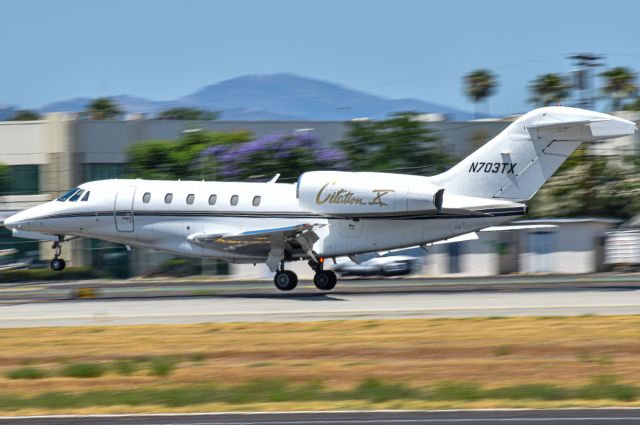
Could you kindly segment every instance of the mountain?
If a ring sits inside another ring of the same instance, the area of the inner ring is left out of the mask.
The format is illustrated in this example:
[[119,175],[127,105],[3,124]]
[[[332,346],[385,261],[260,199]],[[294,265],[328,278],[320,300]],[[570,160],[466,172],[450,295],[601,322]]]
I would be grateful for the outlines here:
[[[128,112],[133,113],[155,114],[160,111],[169,107],[173,107],[176,102],[172,102],[154,101],[138,97],[125,95],[108,96],[123,109]],[[51,103],[39,108],[39,112],[78,112],[83,111],[86,107],[93,99],[85,97],[78,97],[70,99]]]
[[17,111],[14,107],[6,105],[0,105],[0,121],[4,121],[10,119],[15,115]]
[[[414,111],[426,113],[444,113],[452,119],[463,120],[474,118],[471,113],[441,105],[415,99],[388,99],[328,82],[284,73],[266,75],[253,75],[238,77],[207,86],[191,94],[175,100],[156,101],[125,95],[112,96],[112,99],[128,112],[135,112],[153,115],[167,108],[182,106],[222,112],[221,120],[341,120],[364,117],[379,119],[398,111]],[[76,112],[83,110],[90,98],[75,98],[50,104],[40,108],[41,112],[63,111]]]

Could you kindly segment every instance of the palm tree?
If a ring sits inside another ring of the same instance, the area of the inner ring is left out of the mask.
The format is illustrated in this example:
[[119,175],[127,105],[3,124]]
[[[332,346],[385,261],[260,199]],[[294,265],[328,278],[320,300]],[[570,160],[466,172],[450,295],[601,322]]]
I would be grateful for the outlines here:
[[605,81],[602,91],[607,95],[611,97],[612,103],[612,110],[620,110],[622,106],[622,101],[627,98],[634,95],[637,91],[636,81],[635,83],[636,74],[627,67],[616,67],[600,73],[600,77],[604,77]]
[[494,94],[497,86],[497,76],[487,69],[479,69],[469,73],[464,76],[465,90],[465,94],[474,102],[475,108],[475,116],[478,117],[478,103],[483,100],[487,99]]
[[548,106],[555,103],[559,103],[566,99],[570,96],[571,84],[567,78],[559,74],[553,73],[549,73],[538,76],[534,81],[530,83],[529,88],[531,95],[530,102],[544,106]]
[[114,119],[118,117],[123,114],[123,112],[118,105],[109,98],[105,97],[95,99],[87,105],[85,112],[90,119],[97,120],[107,120]]

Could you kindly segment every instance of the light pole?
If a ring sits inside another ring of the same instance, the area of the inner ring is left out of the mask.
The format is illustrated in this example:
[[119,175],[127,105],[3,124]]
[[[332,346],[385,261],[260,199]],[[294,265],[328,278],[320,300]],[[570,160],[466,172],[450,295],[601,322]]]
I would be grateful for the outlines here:
[[593,108],[594,98],[591,85],[592,74],[591,69],[603,65],[600,61],[604,56],[590,53],[579,53],[577,54],[569,55],[568,58],[574,61],[577,68],[574,72],[574,86],[579,92],[579,98],[578,102],[579,106],[588,109]]

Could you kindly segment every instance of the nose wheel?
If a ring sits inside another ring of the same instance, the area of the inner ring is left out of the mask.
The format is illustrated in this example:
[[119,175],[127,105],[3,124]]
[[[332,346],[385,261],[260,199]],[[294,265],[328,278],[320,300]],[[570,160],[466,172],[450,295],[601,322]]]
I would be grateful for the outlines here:
[[52,260],[50,264],[51,268],[55,271],[60,271],[64,269],[66,265],[65,260],[56,258]]
[[66,267],[66,263],[64,259],[60,258],[59,258],[61,254],[61,246],[60,242],[54,242],[53,246],[52,247],[55,251],[54,257],[50,264],[51,269],[55,271],[62,271]]

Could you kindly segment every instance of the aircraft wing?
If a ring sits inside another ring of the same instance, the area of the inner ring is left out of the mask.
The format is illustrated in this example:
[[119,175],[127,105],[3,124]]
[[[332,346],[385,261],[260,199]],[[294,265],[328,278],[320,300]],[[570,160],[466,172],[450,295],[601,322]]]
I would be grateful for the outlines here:
[[201,233],[192,235],[188,238],[196,243],[204,244],[213,243],[229,244],[240,243],[258,243],[269,242],[272,235],[281,233],[284,238],[294,236],[306,230],[314,228],[314,224],[301,224],[289,226],[273,228],[262,228],[236,233]]
[[194,243],[210,249],[234,251],[244,255],[263,256],[267,256],[275,239],[289,245],[289,249],[301,249],[306,252],[310,249],[312,245],[318,238],[313,230],[325,224],[311,223],[303,223],[284,227],[264,228],[258,228],[236,233],[200,233],[191,235],[187,238]]

